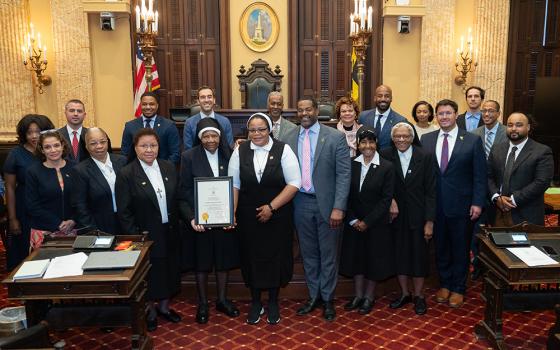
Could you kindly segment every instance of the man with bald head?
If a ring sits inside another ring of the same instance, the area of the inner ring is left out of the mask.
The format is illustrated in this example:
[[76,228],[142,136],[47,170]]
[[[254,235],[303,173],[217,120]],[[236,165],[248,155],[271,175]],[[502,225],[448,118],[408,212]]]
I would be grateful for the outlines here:
[[494,146],[490,152],[488,159],[488,188],[495,212],[495,218],[492,222],[501,226],[510,226],[518,224],[524,221],[538,225],[544,225],[544,193],[549,186],[553,176],[554,168],[553,154],[550,147],[539,143],[527,137],[532,127],[532,120],[523,113],[515,112],[508,117],[506,127],[506,133],[509,141]]
[[292,130],[297,129],[297,125],[293,123],[282,117],[283,106],[283,98],[282,94],[278,91],[272,91],[268,96],[267,105],[268,109],[268,113],[272,120],[273,124],[272,132],[272,136],[276,139],[280,141],[284,141],[286,137]]
[[380,85],[375,89],[374,99],[375,109],[366,110],[359,114],[359,124],[371,126],[375,128],[378,139],[377,146],[380,151],[391,146],[391,137],[390,133],[393,126],[398,123],[408,121],[403,116],[391,109],[392,95],[392,91],[390,87],[386,85]]

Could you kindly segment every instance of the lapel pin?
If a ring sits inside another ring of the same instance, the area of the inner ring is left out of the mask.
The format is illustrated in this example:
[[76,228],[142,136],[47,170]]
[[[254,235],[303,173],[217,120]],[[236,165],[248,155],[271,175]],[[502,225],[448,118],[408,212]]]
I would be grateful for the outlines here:
[[410,170],[408,170],[408,174],[411,174],[412,171]]
[[270,156],[269,159],[272,160],[274,159],[274,156]]
[[165,177],[165,180],[168,181],[168,177]]
[[377,165],[374,164],[373,167],[374,169],[377,168]]
[[460,140],[463,140],[464,137],[462,136],[460,136]]
[[219,169],[222,170],[223,170],[223,166],[220,166]]
[[144,186],[146,185],[146,182],[144,182],[140,183]]
[[161,124],[159,123],[158,122],[157,127],[160,127]]

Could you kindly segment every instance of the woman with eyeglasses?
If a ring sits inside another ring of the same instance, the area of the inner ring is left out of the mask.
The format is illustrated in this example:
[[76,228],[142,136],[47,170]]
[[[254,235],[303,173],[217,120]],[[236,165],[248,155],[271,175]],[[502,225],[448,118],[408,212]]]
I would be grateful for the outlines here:
[[26,176],[27,170],[35,163],[40,163],[37,153],[37,143],[39,139],[39,133],[44,130],[54,129],[54,125],[49,118],[43,115],[29,114],[23,117],[18,123],[16,128],[18,139],[18,144],[10,151],[4,164],[4,175],[6,191],[6,201],[8,216],[8,228],[6,252],[7,258],[7,269],[10,270],[17,266],[29,253],[30,231],[28,212],[25,202]]
[[279,289],[288,284],[292,277],[293,269],[292,248],[293,232],[293,209],[291,201],[301,186],[301,175],[297,157],[288,145],[271,137],[272,121],[265,113],[255,113],[248,118],[247,126],[251,141],[243,143],[235,149],[230,160],[228,174],[233,177],[234,197],[234,205],[240,242],[241,269],[245,285],[250,288],[252,301],[247,319],[248,324],[257,324],[264,313],[261,297],[262,291],[268,291],[267,323],[276,325],[280,320],[280,310],[278,301]]
[[175,324],[181,321],[181,316],[169,307],[170,298],[180,291],[180,276],[178,220],[176,193],[178,179],[175,165],[167,160],[157,159],[160,141],[156,132],[150,128],[139,129],[133,139],[133,143],[136,159],[124,167],[117,174],[115,186],[115,193],[118,218],[123,234],[140,234],[147,231],[149,241],[154,241],[149,254],[151,267],[148,276],[147,298],[148,302],[147,327],[150,332],[157,328],[157,315]]
[[422,135],[439,129],[437,125],[433,123],[434,116],[434,110],[431,104],[425,101],[419,101],[413,106],[412,113],[413,119],[415,120],[416,124],[415,128],[418,135],[418,139],[420,139]]
[[85,231],[98,230],[115,235],[121,233],[118,221],[115,194],[116,175],[126,164],[126,157],[118,154],[108,154],[109,142],[107,134],[102,128],[88,128],[84,136],[85,146],[90,157],[80,163],[73,168],[75,185],[71,195],[72,204],[75,214],[77,226]]
[[[434,170],[434,156],[425,152],[413,142],[415,132],[413,127],[407,123],[397,123],[391,130],[393,146],[381,151],[382,156],[394,163],[395,180],[394,194],[390,210],[392,222],[392,233],[395,240],[395,268],[402,294],[390,304],[390,308],[396,309],[413,302],[415,314],[422,315],[427,312],[427,304],[423,293],[424,281],[429,271],[429,241],[432,236],[435,217],[436,199],[436,174]],[[408,286],[409,277],[413,283],[413,296]]]
[[37,148],[41,163],[34,163],[27,171],[25,199],[30,218],[30,227],[32,231],[37,231],[36,235],[32,233],[30,239],[32,247],[38,247],[42,242],[44,231],[71,234],[75,226],[72,209],[70,203],[70,194],[73,189],[71,171],[72,165],[65,158],[70,148],[64,137],[56,130],[47,130],[40,133]]
[[343,306],[346,311],[357,310],[360,315],[370,314],[375,302],[375,289],[377,281],[386,279],[394,274],[394,244],[390,229],[390,221],[389,210],[394,189],[394,173],[392,163],[381,157],[377,151],[377,138],[374,127],[368,126],[362,126],[357,132],[357,156],[352,161],[350,190],[348,202],[348,207],[343,234],[339,274],[354,279],[355,297]]

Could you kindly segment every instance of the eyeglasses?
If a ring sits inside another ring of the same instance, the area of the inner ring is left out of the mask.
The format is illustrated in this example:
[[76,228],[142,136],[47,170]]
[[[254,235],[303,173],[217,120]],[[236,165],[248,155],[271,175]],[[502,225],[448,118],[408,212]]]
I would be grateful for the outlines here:
[[441,111],[443,112],[438,112],[437,115],[440,116],[450,116],[454,114],[454,112],[450,111]]
[[395,140],[407,140],[411,138],[413,136],[409,135],[393,135],[393,137],[391,137]]
[[487,113],[492,114],[497,112],[497,110],[493,109],[482,109],[481,112],[482,114],[486,114]]
[[97,141],[93,141],[88,143],[89,146],[92,147],[96,147],[97,145],[101,145],[103,146],[107,144],[108,142],[108,140],[101,140]]
[[255,134],[256,133],[264,133],[268,131],[268,128],[257,128],[255,129],[248,129],[248,132],[251,133]]
[[152,149],[156,149],[160,146],[157,144],[141,144],[143,145],[138,145],[138,147],[144,150],[147,150],[151,148]]

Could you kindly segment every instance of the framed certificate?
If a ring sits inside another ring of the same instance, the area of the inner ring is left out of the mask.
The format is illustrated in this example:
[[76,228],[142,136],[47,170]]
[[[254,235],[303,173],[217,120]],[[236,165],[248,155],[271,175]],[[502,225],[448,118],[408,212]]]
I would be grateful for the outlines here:
[[232,226],[234,222],[233,193],[233,181],[232,177],[199,177],[194,179],[195,211],[195,224],[210,227],[223,227]]

